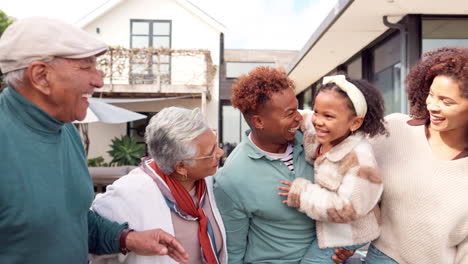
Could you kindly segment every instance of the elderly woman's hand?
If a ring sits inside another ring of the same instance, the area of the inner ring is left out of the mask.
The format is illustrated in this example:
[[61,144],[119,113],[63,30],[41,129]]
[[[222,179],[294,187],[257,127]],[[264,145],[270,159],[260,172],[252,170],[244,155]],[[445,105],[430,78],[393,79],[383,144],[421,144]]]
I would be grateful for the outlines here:
[[355,250],[347,250],[344,248],[335,248],[334,251],[335,255],[332,256],[332,260],[336,263],[341,263],[348,259],[349,258],[354,254]]
[[126,245],[129,250],[134,252],[139,255],[151,256],[154,255],[167,255],[174,259],[175,261],[180,262],[188,262],[188,255],[185,250],[180,243],[176,239],[176,238],[160,229],[154,229],[152,230],[142,231],[138,232],[134,231],[129,233],[126,240]]

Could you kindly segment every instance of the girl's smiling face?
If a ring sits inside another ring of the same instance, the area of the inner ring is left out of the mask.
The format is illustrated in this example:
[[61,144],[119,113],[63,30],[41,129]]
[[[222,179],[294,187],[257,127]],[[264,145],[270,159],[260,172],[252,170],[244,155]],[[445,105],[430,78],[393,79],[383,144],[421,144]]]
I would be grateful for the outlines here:
[[314,113],[312,117],[312,122],[316,131],[318,141],[325,147],[332,147],[338,144],[346,138],[352,131],[356,131],[362,124],[362,117],[357,117],[353,110],[348,106],[351,104],[350,99],[333,90],[326,90],[324,91],[320,91],[315,100],[314,109]]

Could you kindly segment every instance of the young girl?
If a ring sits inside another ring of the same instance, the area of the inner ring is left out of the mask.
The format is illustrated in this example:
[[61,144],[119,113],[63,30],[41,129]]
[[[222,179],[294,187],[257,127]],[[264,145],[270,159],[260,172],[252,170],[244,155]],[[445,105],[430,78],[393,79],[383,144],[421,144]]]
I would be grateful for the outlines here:
[[358,80],[350,80],[342,75],[324,77],[323,85],[316,97],[313,111],[303,111],[304,120],[300,128],[304,133],[304,146],[307,161],[314,164],[314,183],[303,178],[298,178],[292,182],[280,182],[290,187],[279,187],[279,189],[287,192],[278,194],[287,198],[283,203],[296,208],[316,220],[316,237],[301,263],[332,263],[333,247],[345,247],[349,249],[356,249],[377,238],[380,234],[379,223],[379,209],[377,205],[383,190],[382,180],[379,174],[372,149],[366,137],[372,137],[379,134],[387,134],[384,124],[384,106],[382,97],[378,90],[366,81]]

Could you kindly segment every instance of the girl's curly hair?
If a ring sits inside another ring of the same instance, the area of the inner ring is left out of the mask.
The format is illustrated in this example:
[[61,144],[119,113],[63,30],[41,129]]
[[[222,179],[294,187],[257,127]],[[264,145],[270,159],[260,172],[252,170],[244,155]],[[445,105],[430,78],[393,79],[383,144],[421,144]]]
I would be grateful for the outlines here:
[[244,114],[256,114],[260,107],[266,103],[270,99],[272,94],[290,88],[295,89],[295,86],[292,80],[288,78],[288,77],[284,70],[270,67],[261,66],[256,68],[246,75],[242,75],[232,87],[232,93],[231,102],[234,107],[239,109]]
[[[365,98],[367,105],[367,112],[364,118],[363,125],[356,131],[361,131],[371,137],[378,135],[388,135],[388,132],[385,126],[385,122],[384,117],[385,107],[383,98],[380,91],[374,86],[365,80],[354,80],[346,77],[347,81],[353,84],[361,91]],[[348,108],[355,113],[354,107],[346,92],[341,89],[334,83],[330,83],[320,88],[319,92],[321,91],[332,90],[338,93],[348,100]]]
[[468,99],[468,48],[445,47],[423,54],[422,58],[412,68],[406,79],[408,99],[410,106],[410,114],[413,118],[422,119],[426,119],[430,117],[426,106],[426,99],[429,93],[434,77],[442,75],[451,78],[458,83],[463,97]]

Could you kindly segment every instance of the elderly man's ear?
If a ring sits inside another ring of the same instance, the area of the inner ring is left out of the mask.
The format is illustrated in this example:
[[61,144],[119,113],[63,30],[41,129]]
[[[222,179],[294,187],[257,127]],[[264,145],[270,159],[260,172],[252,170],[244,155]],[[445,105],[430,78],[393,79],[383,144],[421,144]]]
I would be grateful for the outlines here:
[[26,74],[25,78],[29,81],[31,88],[35,89],[39,92],[45,95],[50,95],[51,93],[51,88],[49,84],[48,78],[48,74],[50,74],[50,68],[48,64],[40,61],[33,61],[28,67],[25,74]]

